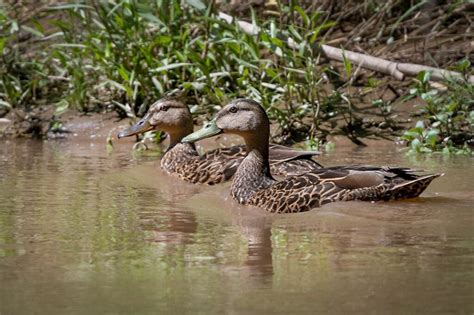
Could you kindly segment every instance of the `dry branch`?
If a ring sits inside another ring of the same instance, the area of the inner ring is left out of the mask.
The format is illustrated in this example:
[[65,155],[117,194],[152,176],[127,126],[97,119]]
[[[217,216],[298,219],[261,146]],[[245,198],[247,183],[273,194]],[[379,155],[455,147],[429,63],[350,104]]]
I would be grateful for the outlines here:
[[[326,45],[321,45],[320,48],[325,55],[330,59],[339,61],[343,61],[345,58],[354,64],[364,68],[376,71],[381,73],[388,74],[399,80],[403,80],[405,76],[415,76],[421,71],[427,71],[431,72],[431,79],[440,81],[446,78],[463,78],[462,74],[458,72],[445,70],[422,65],[407,63],[401,63],[390,61],[380,58],[351,51],[344,50],[334,47]],[[259,27],[247,22],[238,20],[227,14],[220,12],[218,17],[228,23],[232,23],[235,21],[240,28],[246,33],[250,35],[257,35],[261,31]],[[290,36],[286,40],[289,47],[294,49],[298,48],[298,44]],[[468,82],[474,84],[474,76],[468,76]],[[317,49],[315,44],[312,48]]]

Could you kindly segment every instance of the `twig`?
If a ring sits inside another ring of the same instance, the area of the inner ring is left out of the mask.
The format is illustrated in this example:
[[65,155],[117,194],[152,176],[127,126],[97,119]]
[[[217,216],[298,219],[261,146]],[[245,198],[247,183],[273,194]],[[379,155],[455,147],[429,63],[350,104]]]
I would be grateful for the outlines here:
[[[398,69],[405,74],[411,76],[416,76],[419,72],[423,71],[427,71],[431,72],[431,79],[438,81],[441,81],[447,78],[463,78],[462,74],[458,73],[458,72],[430,67],[428,66],[409,63],[398,63],[397,66]],[[474,76],[469,76],[467,80],[471,83],[474,83]]]

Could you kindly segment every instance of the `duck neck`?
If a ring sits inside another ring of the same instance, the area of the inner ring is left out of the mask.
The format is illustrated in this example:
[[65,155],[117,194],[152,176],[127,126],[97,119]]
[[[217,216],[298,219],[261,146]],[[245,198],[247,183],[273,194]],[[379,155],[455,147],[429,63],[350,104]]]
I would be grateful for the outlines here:
[[193,126],[191,125],[189,126],[185,126],[187,127],[180,130],[166,131],[167,132],[169,137],[170,143],[167,150],[171,149],[175,146],[180,143],[183,138],[193,132]]
[[258,172],[266,176],[271,178],[269,163],[269,146],[268,139],[269,135],[265,134],[258,137],[253,137],[245,138],[246,149],[247,155],[254,151],[257,153],[258,159],[262,169]]
[[186,164],[187,163],[198,156],[194,143],[181,143],[181,141],[184,137],[193,132],[193,126],[192,122],[184,124],[184,128],[179,128],[172,130],[166,130],[170,142],[165,154],[164,155],[161,162],[161,165],[164,170],[170,173],[174,173],[178,165]]
[[247,155],[239,167],[235,175],[231,188],[231,194],[239,203],[246,204],[255,192],[259,190],[264,189],[272,185],[274,182],[269,170],[268,151],[268,140],[264,141],[248,141],[246,138],[246,145]]

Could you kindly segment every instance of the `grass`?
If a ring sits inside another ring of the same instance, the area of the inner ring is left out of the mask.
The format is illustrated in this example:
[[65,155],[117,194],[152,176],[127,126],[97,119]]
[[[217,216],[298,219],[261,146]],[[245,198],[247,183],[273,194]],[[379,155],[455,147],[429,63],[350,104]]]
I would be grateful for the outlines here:
[[[261,29],[255,37],[245,34],[235,25],[218,20],[213,2],[208,5],[198,0],[160,0],[152,2],[125,0],[121,1],[78,1],[74,3],[49,7],[41,20],[30,19],[22,24],[11,17],[6,9],[0,10],[0,46],[3,62],[0,66],[0,107],[5,111],[19,109],[30,111],[42,105],[55,106],[55,119],[71,108],[84,112],[114,110],[122,117],[141,117],[152,102],[166,94],[182,94],[194,103],[193,112],[200,117],[207,118],[226,101],[238,97],[247,97],[259,101],[279,127],[277,133],[281,141],[306,141],[312,147],[326,141],[328,135],[337,133],[344,134],[355,143],[362,144],[361,138],[377,134],[362,124],[365,115],[357,105],[358,97],[351,89],[357,78],[357,69],[345,60],[341,73],[323,61],[312,47],[335,23],[316,11],[310,14],[293,2],[288,6],[281,5],[279,9],[288,19],[261,19],[253,12],[252,23]],[[298,49],[290,49],[282,39],[290,36],[298,42]],[[373,106],[380,108],[385,120],[390,114],[387,104],[378,102]],[[453,146],[461,146],[465,144],[453,139]],[[31,39],[23,43],[21,37],[26,34]],[[369,81],[367,87],[374,84]]]

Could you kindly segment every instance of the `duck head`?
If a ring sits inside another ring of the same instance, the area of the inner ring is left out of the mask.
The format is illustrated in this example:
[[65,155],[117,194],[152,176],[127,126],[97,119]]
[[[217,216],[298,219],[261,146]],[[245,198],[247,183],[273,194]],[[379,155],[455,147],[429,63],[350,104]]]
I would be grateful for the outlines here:
[[272,179],[270,172],[269,161],[269,133],[270,125],[268,117],[264,109],[255,101],[248,99],[238,99],[233,101],[224,107],[216,114],[215,118],[201,129],[183,138],[181,142],[193,142],[222,133],[235,134],[244,138],[247,156],[240,165],[233,182],[231,190],[235,191],[235,196],[242,194],[248,194],[250,191],[247,184],[251,182],[259,187],[261,183],[265,178]]
[[180,99],[173,97],[166,97],[157,101],[151,105],[146,115],[135,124],[117,134],[119,138],[127,137],[153,130],[161,130],[167,133],[170,138],[170,145],[172,146],[179,142],[185,136],[193,132],[193,119],[188,107]]
[[206,138],[214,136],[221,133],[226,133],[235,134],[243,137],[246,143],[248,152],[255,148],[260,148],[268,147],[269,129],[269,119],[264,109],[255,101],[248,99],[237,99],[224,106],[216,115],[212,121],[203,126],[203,128],[183,138],[181,142],[194,142]]

